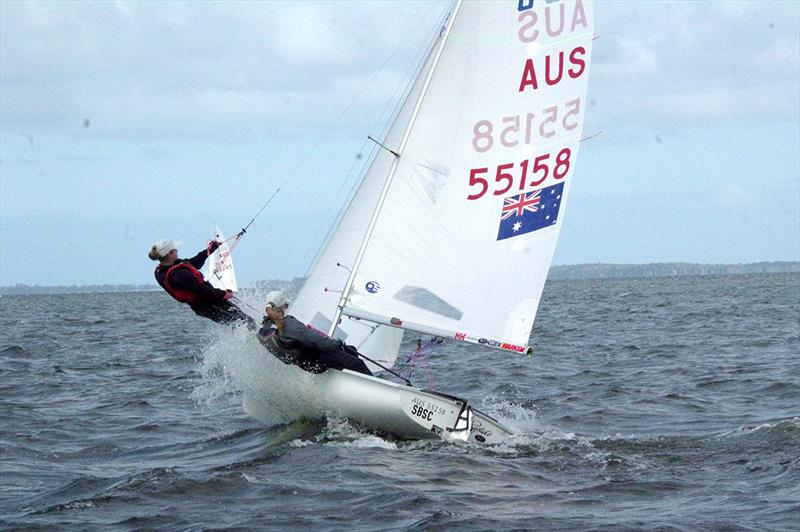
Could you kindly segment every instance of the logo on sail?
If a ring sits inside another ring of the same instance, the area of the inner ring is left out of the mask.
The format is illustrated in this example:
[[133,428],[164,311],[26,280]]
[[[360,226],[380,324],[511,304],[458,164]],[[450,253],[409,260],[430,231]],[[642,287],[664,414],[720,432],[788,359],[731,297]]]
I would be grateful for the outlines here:
[[368,292],[373,294],[378,292],[380,290],[380,286],[377,282],[373,281],[370,281],[365,284],[365,288]]
[[549,187],[505,198],[503,203],[497,241],[529,233],[556,224],[563,194],[563,182]]

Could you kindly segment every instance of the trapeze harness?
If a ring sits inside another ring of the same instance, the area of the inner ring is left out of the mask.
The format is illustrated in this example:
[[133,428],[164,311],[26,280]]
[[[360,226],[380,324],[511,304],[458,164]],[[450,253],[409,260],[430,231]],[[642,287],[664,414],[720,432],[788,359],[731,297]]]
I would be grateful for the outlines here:
[[[191,272],[197,281],[199,287],[206,283],[200,271],[186,261],[172,266],[165,273],[163,286],[166,292],[179,302],[186,303],[190,305],[195,304],[201,301],[201,296],[195,292],[185,289],[172,287],[170,283],[170,275],[176,270],[182,268]],[[155,269],[158,272],[160,266]]]

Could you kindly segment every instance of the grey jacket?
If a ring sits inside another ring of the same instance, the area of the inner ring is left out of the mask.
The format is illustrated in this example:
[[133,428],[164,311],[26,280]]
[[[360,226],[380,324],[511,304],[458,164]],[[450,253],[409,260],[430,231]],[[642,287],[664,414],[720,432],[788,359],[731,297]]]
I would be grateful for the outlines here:
[[[277,337],[284,346],[297,349],[310,348],[320,351],[338,351],[343,349],[343,345],[340,340],[329,338],[308,328],[305,324],[290,315],[284,316],[284,329],[282,333],[278,333]],[[270,319],[265,317],[262,323],[262,328],[259,332],[260,335],[265,336],[271,333],[271,330],[274,326]]]

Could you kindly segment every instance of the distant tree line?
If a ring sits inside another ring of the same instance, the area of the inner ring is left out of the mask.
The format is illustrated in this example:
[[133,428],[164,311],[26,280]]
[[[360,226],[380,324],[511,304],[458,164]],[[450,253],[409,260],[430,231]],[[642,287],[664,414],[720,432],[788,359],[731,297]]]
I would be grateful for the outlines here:
[[548,279],[562,279],[615,278],[680,276],[701,275],[758,274],[773,273],[800,272],[800,262],[764,262],[744,264],[712,264],[678,263],[626,264],[590,264],[555,266],[551,267]]
[[[651,264],[590,264],[555,266],[551,267],[548,278],[554,280],[602,278],[658,277],[702,275],[757,274],[800,272],[800,262],[785,261],[781,262],[764,262],[744,264],[655,263]],[[117,285],[88,285],[48,286],[18,284],[0,287],[0,295],[44,294],[97,293],[130,292],[146,292],[159,291],[162,289],[154,284],[142,285],[127,284]],[[291,280],[279,280],[257,281],[249,287],[259,291],[265,291],[279,288],[290,294],[296,294],[305,279],[299,277]]]
[[115,285],[108,284],[96,285],[59,285],[49,286],[18,284],[10,286],[4,286],[0,287],[0,295],[42,294],[96,293],[138,292],[157,291],[162,289],[158,286],[146,285],[125,284]]

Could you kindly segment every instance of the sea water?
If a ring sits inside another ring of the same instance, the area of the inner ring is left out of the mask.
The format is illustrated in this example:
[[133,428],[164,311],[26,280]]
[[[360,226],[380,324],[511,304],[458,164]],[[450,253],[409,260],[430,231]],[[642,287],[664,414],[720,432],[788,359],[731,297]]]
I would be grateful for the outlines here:
[[[277,363],[245,330],[231,330],[197,317],[163,293],[144,293],[5,296],[0,299],[0,524],[3,528],[120,529],[467,529],[713,529],[800,530],[800,276],[796,274],[773,274],[548,282],[531,341],[536,354],[531,358],[447,341],[413,373],[419,386],[466,397],[518,433],[506,443],[492,447],[392,440],[370,434],[339,420],[303,419],[316,405],[297,405],[290,394],[310,383],[287,381],[279,370],[265,379],[262,372]],[[242,409],[244,389],[273,386],[287,397],[252,419]],[[407,334],[402,353],[412,353],[416,338]],[[260,294],[241,295],[260,309]]]

